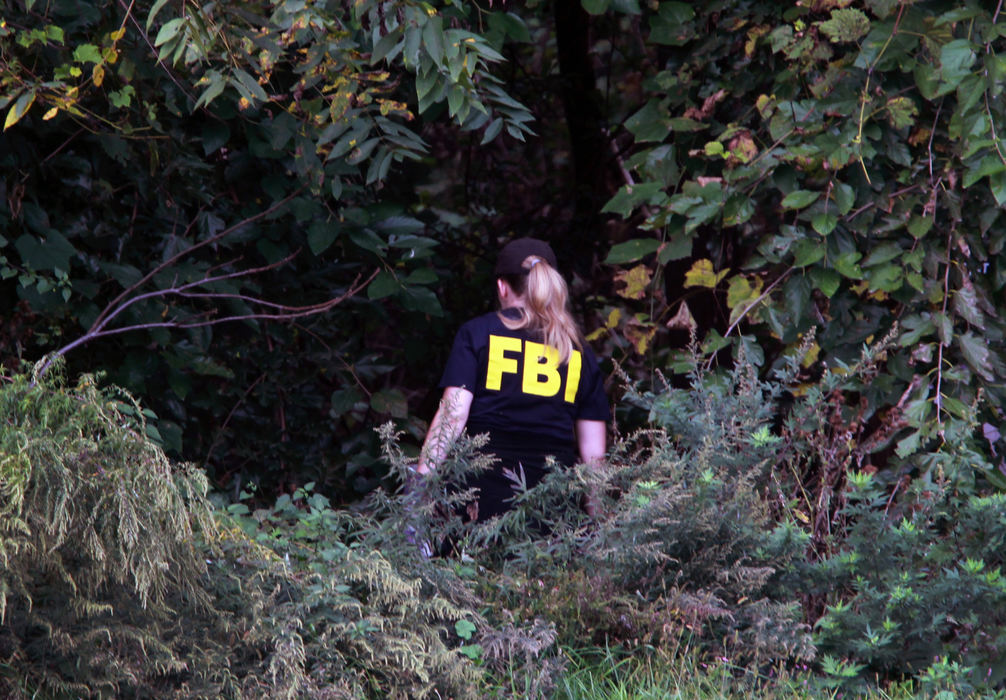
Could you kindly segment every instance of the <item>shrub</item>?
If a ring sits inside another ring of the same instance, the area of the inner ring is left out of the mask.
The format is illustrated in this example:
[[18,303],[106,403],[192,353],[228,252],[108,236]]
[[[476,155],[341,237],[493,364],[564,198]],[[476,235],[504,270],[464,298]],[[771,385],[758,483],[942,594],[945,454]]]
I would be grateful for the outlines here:
[[7,683],[9,692],[80,695],[117,693],[122,684],[143,688],[154,678],[181,673],[191,664],[175,613],[204,614],[212,604],[203,586],[207,568],[195,535],[215,531],[202,473],[187,467],[174,469],[145,433],[143,413],[127,394],[98,391],[93,377],[84,375],[72,390],[53,374],[42,379],[19,375],[0,379],[0,619],[0,687]]
[[1006,548],[1006,494],[977,495],[959,488],[943,477],[928,484],[916,480],[899,502],[891,503],[890,495],[870,473],[856,473],[844,516],[851,522],[841,549],[815,566],[813,576],[829,595],[829,604],[816,626],[818,646],[831,657],[855,659],[861,672],[852,678],[916,676],[921,683],[932,682],[940,665],[956,664],[955,682],[960,690],[968,685],[988,689],[1006,680],[1006,582],[1002,574]]
[[[606,465],[596,468],[554,469],[535,489],[518,489],[514,508],[499,519],[455,531],[463,561],[471,561],[487,603],[480,643],[512,625],[515,631],[551,625],[559,645],[579,646],[585,643],[696,644],[709,652],[728,653],[740,661],[814,657],[809,631],[794,600],[776,596],[775,577],[808,546],[807,535],[789,522],[777,523],[766,504],[764,484],[778,440],[768,428],[775,388],[757,381],[752,370],[742,364],[732,373],[694,373],[690,389],[663,388],[659,393],[630,393],[628,399],[648,409],[653,427],[617,442]],[[456,505],[437,500],[452,490],[431,486],[419,529],[435,530],[437,513],[456,512]],[[531,647],[518,663],[557,657],[554,647]],[[387,451],[398,465],[405,460],[392,441]],[[595,515],[589,518],[577,504],[590,499]],[[499,667],[515,672],[513,664]]]
[[0,616],[0,693],[7,697],[290,697],[325,698],[377,696],[422,697],[435,693],[470,698],[479,686],[481,671],[463,652],[455,624],[479,616],[360,542],[359,517],[333,511],[323,497],[306,489],[258,512],[215,511],[206,496],[206,480],[197,468],[171,464],[149,434],[145,413],[129,396],[113,388],[99,389],[93,377],[83,376],[74,388],[52,372],[44,378],[13,375],[0,380]]

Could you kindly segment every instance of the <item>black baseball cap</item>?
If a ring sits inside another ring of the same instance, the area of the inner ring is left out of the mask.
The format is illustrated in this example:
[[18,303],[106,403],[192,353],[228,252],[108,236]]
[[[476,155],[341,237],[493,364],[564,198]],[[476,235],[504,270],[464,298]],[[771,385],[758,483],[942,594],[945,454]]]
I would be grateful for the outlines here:
[[554,252],[548,243],[538,239],[527,237],[512,240],[506,244],[500,252],[495,269],[495,275],[499,276],[515,274],[525,274],[529,271],[521,266],[527,257],[533,255],[542,259],[553,268],[557,268],[557,262]]

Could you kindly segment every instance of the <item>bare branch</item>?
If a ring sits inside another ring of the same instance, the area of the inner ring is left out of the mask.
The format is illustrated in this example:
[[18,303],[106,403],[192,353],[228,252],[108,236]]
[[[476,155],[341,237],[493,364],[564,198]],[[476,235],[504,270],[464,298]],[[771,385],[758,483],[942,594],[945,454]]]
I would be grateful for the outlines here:
[[[212,278],[207,278],[178,287],[158,290],[128,300],[112,311],[100,325],[95,324],[84,335],[47,356],[37,373],[38,377],[44,375],[55,360],[79,346],[96,339],[138,330],[148,330],[156,328],[186,329],[217,325],[234,321],[266,320],[277,321],[288,321],[326,312],[363,290],[377,275],[381,268],[375,268],[362,282],[363,273],[359,273],[343,294],[323,302],[302,306],[289,306],[246,295],[230,293],[194,292],[188,290],[211,281],[249,275],[276,267],[286,261],[282,261],[271,265]],[[190,299],[213,299],[224,298],[239,299],[251,304],[265,307],[271,311],[236,314],[217,318],[206,318],[209,312],[184,320],[170,320],[148,323],[142,323],[114,328],[106,328],[107,324],[124,309],[139,299],[163,298],[171,296],[180,296]]]
[[[142,278],[127,288],[108,304],[94,322],[88,332],[89,333],[105,323],[107,315],[119,312],[118,305],[157,274],[175,263],[182,258],[201,248],[219,241],[227,236],[252,223],[273,213],[303,191],[304,186],[296,190],[286,197],[267,208],[245,219],[190,247],[175,254],[155,267]],[[191,223],[188,230],[192,227]]]

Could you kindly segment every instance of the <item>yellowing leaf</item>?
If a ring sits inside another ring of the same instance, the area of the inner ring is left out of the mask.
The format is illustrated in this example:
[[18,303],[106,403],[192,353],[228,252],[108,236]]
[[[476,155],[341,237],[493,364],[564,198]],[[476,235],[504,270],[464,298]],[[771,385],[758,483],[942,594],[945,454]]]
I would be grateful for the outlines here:
[[615,275],[615,281],[624,283],[626,287],[616,290],[616,293],[624,298],[631,299],[640,299],[644,298],[647,288],[651,280],[650,270],[644,265],[639,265],[627,271],[622,271]]
[[92,78],[95,86],[101,86],[103,82],[105,71],[103,65],[97,63],[92,70]]
[[713,263],[707,259],[701,259],[696,261],[688,272],[686,272],[684,286],[687,287],[698,287],[715,288],[720,281],[729,273],[729,268],[718,273],[714,272]]
[[5,131],[23,117],[34,102],[37,94],[33,91],[29,91],[22,94],[16,101],[7,114],[3,129]]
[[754,278],[754,284],[746,277],[742,275],[737,275],[731,279],[728,286],[727,301],[728,307],[732,309],[742,304],[749,303],[757,299],[761,292],[762,284],[760,278]]
[[633,345],[637,353],[641,355],[645,354],[649,345],[655,334],[657,329],[654,325],[637,321],[628,325],[625,329],[625,336]]
[[821,350],[820,346],[815,341],[809,349],[801,364],[804,368],[808,368],[817,361]]
[[892,98],[888,101],[886,106],[888,118],[892,126],[896,128],[908,127],[913,125],[915,118],[918,114],[918,110],[913,100],[907,97],[900,96]]
[[738,275],[732,278],[728,286],[727,305],[731,309],[730,322],[732,323],[746,313],[751,306],[761,295],[763,284],[760,278],[753,278],[753,282],[743,275]]
[[118,41],[124,36],[125,32],[125,28],[124,26],[110,34],[110,38],[114,41]]
[[608,316],[605,326],[606,329],[612,329],[616,327],[619,323],[621,319],[622,315],[621,310],[616,308],[611,311]]
[[43,120],[46,121],[50,120],[55,117],[58,112],[58,107],[51,107],[43,116]]

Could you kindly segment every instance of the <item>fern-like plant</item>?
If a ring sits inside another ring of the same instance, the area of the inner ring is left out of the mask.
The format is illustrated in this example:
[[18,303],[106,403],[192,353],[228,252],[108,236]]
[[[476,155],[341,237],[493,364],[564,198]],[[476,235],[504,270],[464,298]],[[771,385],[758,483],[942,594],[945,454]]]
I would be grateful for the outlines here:
[[202,473],[187,467],[172,468],[162,451],[146,436],[143,413],[128,394],[99,391],[93,377],[86,374],[70,389],[55,371],[43,378],[16,374],[0,381],[0,670],[10,688],[35,689],[49,695],[117,695],[124,680],[142,687],[146,679],[185,671],[188,663],[172,640],[178,634],[173,619],[179,606],[205,612],[212,605],[202,582],[206,574],[205,552],[196,542],[216,531]]

